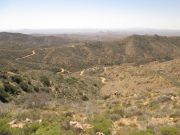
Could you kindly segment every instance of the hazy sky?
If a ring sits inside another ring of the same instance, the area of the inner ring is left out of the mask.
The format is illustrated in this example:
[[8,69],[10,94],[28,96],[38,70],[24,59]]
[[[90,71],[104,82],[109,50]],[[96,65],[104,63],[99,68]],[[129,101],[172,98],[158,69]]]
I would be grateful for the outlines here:
[[0,0],[0,30],[28,29],[45,29],[68,28],[76,28],[74,29],[85,28],[112,29],[121,28],[119,29],[134,28],[144,28],[167,29],[180,29],[180,0]]

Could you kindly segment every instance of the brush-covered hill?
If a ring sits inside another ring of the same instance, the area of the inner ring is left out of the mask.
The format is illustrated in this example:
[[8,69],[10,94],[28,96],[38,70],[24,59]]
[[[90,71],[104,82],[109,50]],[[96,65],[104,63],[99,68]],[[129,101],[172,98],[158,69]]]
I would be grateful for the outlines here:
[[34,46],[36,47],[39,46],[58,45],[62,45],[74,42],[78,42],[78,41],[77,37],[76,39],[71,36],[71,37],[67,35],[60,35],[56,36],[54,35],[50,36],[46,35],[42,36],[43,35],[30,35],[18,33],[14,33],[2,32],[0,34],[0,47],[5,47],[3,48],[18,46],[20,50],[21,46],[22,48]]
[[123,39],[108,39],[108,37],[104,40],[86,40],[78,38],[78,42],[74,41],[74,36],[68,35],[65,39],[63,35],[53,36],[40,36],[6,33],[0,33],[0,135],[101,135],[180,135],[180,117],[180,99],[180,37],[174,37],[139,35],[130,36]]
[[[90,41],[80,41],[72,40],[71,35],[64,37],[61,35],[57,37],[55,36],[36,36],[19,34],[5,33],[0,33],[0,58],[1,56],[0,63],[2,65],[7,65],[11,67],[26,69],[28,68],[33,69],[46,69],[51,70],[63,68],[71,71],[76,70],[80,70],[85,68],[92,67],[98,65],[106,66],[117,65],[125,63],[132,63],[141,64],[154,61],[166,61],[174,59],[180,57],[180,37],[170,37],[154,35],[153,36],[145,35],[133,35],[123,39],[113,40],[106,41],[108,39],[100,41],[96,40]],[[31,55],[33,50],[35,55]]]

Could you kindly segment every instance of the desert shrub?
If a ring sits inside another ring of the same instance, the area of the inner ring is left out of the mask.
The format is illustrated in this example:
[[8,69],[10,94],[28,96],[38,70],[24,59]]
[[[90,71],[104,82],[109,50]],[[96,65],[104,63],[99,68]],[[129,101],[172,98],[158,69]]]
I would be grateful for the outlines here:
[[111,119],[111,120],[115,121],[124,116],[125,115],[124,110],[124,108],[121,104],[117,103],[119,104],[111,105],[110,106],[110,107],[108,111],[107,112],[109,116]]
[[0,132],[0,135],[12,135],[8,132],[6,131],[4,132]]
[[6,118],[2,118],[1,116],[0,121],[0,133],[5,133],[9,127],[8,126],[8,120]]
[[82,95],[81,99],[84,101],[88,101],[89,99],[87,95]]
[[102,98],[105,100],[109,99],[111,96],[109,95],[104,95]]
[[4,67],[0,65],[0,72],[4,72],[8,70]]
[[1,116],[0,121],[0,135],[27,135],[27,133],[25,133],[23,129],[15,128],[10,128],[9,123],[8,125],[9,119],[7,117],[3,117],[3,119]]
[[121,115],[123,112],[123,106],[119,104],[115,104],[117,105],[113,106],[112,111],[111,109],[112,113],[115,113]]
[[36,132],[40,127],[41,126],[40,123],[34,122],[36,123],[32,123],[28,125],[24,128],[24,133],[25,131],[26,135],[31,135],[36,133]]
[[4,103],[7,103],[8,101],[0,92],[0,101]]
[[71,128],[68,120],[66,120],[61,123],[61,128],[64,130],[70,130]]
[[94,126],[93,130],[94,134],[97,132],[102,132],[106,135],[111,135],[112,121],[108,118],[107,118],[103,115],[98,115],[94,116],[94,117],[92,121],[93,126]]
[[9,117],[9,113],[11,112],[14,107],[14,104],[12,103],[4,103],[0,102],[0,118],[3,117]]
[[58,74],[56,77],[56,81],[62,83],[64,80],[64,78],[62,74]]
[[154,135],[154,132],[150,130],[145,131],[141,131],[137,130],[138,131],[134,131],[129,134],[130,135]]
[[0,71],[0,79],[7,79],[8,77],[6,73]]
[[45,123],[41,124],[41,125],[37,130],[35,134],[36,135],[61,135],[62,133],[62,131],[59,124],[57,123]]
[[5,102],[3,103],[8,102],[8,99],[7,99],[9,96],[7,92],[5,92],[5,90],[4,86],[0,84],[0,101]]
[[32,90],[27,83],[23,82],[21,82],[20,84],[20,88],[21,87],[23,91],[27,92],[31,92]]
[[9,71],[14,73],[18,73],[20,71],[18,69],[14,68],[10,68]]
[[38,92],[40,93],[31,93],[27,95],[24,99],[24,107],[27,108],[42,108],[46,107],[48,103],[51,99],[50,95],[46,94],[48,93],[42,92]]
[[50,80],[45,76],[41,76],[41,78],[40,79],[43,84],[44,85],[48,87],[51,85]]
[[70,85],[72,85],[78,82],[78,79],[73,77],[68,77],[70,78],[66,78],[65,81],[67,83]]
[[4,83],[4,88],[5,92],[12,94],[18,94],[18,92],[17,88],[13,85],[7,82]]
[[124,115],[127,117],[137,116],[142,114],[141,110],[136,106],[131,106],[124,109]]
[[32,86],[35,88],[33,88],[35,92],[39,92],[39,87],[35,86]]
[[11,77],[13,81],[17,83],[18,84],[22,82],[23,80],[21,76],[17,75]]
[[32,120],[39,120],[41,116],[41,114],[39,110],[37,109],[33,109],[31,110],[25,111],[17,114],[15,117],[18,121],[23,121],[27,119],[25,118],[28,118]]
[[160,108],[160,105],[156,102],[152,101],[149,105],[150,109],[152,110],[156,110]]
[[39,90],[43,92],[47,93],[51,92],[51,88],[49,87],[40,87],[40,89]]
[[178,128],[174,127],[162,127],[160,130],[161,135],[179,135],[180,134],[180,130]]
[[116,121],[120,119],[122,117],[120,115],[116,114],[108,114],[110,118],[112,121]]

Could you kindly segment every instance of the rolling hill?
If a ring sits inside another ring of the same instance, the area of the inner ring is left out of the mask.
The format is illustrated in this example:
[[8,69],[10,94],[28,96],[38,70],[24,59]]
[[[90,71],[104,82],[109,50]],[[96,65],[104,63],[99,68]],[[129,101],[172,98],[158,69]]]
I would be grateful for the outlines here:
[[98,135],[179,135],[180,119],[180,76],[180,37],[170,37],[154,35],[134,35],[123,38],[104,35],[100,37],[93,35],[55,35],[51,36],[37,35],[28,35],[17,33],[0,33],[0,135]]
[[[0,64],[12,67],[20,68],[25,69],[40,69],[57,70],[63,68],[71,71],[75,71],[81,70],[85,68],[92,67],[99,65],[104,66],[119,65],[124,63],[128,63],[141,64],[154,61],[166,61],[174,59],[180,57],[180,37],[170,37],[154,35],[153,36],[147,35],[134,35],[121,39],[111,40],[107,41],[107,39],[102,41],[96,40],[89,41],[83,40],[81,42],[80,38],[73,39],[70,35],[66,36],[61,35],[59,36],[37,36],[27,35],[15,33],[0,33],[0,52],[1,50],[0,58],[1,56]],[[32,53],[33,50],[35,54],[30,57],[25,57]]]

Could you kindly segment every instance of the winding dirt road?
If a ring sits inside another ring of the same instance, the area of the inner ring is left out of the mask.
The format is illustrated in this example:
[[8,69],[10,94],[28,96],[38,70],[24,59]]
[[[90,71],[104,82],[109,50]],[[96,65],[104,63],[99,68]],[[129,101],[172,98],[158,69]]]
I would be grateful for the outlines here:
[[[102,83],[105,84],[106,82],[106,78],[102,77],[100,77]],[[80,72],[80,76],[83,76],[85,71],[85,69],[84,69]],[[104,68],[105,72],[107,68]]]
[[103,84],[107,83],[106,82],[106,78],[102,77],[100,77]]
[[85,71],[86,70],[82,70],[80,73],[80,76],[84,76],[83,75]]
[[35,50],[32,50],[32,54],[27,55],[23,57],[18,58],[15,60],[19,60],[24,59],[30,57],[36,54]]
[[61,67],[61,72],[59,73],[64,73],[66,71],[62,68]]

